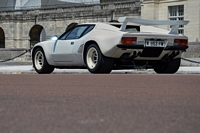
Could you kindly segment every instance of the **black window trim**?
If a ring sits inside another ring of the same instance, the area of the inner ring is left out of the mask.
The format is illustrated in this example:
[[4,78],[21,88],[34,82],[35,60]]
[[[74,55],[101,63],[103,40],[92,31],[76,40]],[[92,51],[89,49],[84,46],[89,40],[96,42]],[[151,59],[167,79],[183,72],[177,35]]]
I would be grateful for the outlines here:
[[[95,24],[81,24],[83,25],[78,25],[73,27],[66,31],[61,35],[58,37],[58,40],[66,40],[67,36],[72,32],[74,28],[84,26],[88,26],[83,32],[80,36],[79,38],[75,38],[77,39],[81,38],[84,34],[85,36],[84,32],[85,33],[87,29],[91,26],[94,26],[95,28]],[[61,39],[68,31],[69,32],[68,35],[64,38],[66,39]],[[94,28],[93,27],[93,29],[94,29]],[[89,32],[90,32],[90,31],[89,30]],[[70,38],[70,40],[71,40],[71,39]]]
[[[83,37],[85,35],[91,31],[92,30],[94,29],[95,25],[96,24],[92,24],[88,25],[88,26],[83,32],[79,38]],[[88,32],[85,34],[85,32],[92,26],[94,27]]]

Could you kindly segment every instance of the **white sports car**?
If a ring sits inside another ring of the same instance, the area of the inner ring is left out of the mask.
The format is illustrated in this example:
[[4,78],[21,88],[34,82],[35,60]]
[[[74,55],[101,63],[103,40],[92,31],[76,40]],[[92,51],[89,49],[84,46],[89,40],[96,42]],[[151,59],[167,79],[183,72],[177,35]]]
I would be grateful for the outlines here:
[[[154,69],[156,73],[175,73],[179,69],[180,65],[181,58],[182,52],[185,52],[188,47],[188,39],[185,35],[178,34],[179,25],[185,25],[189,23],[189,21],[179,21],[157,20],[148,20],[124,17],[118,19],[120,23],[89,23],[79,24],[68,30],[59,37],[53,40],[46,41],[36,44],[33,48],[31,53],[32,57],[33,65],[37,73],[41,74],[45,74],[52,73],[55,68],[71,68],[75,69],[86,68],[92,73],[109,73],[113,70],[120,69],[140,69],[138,68],[146,69],[150,68]],[[169,31],[154,27],[154,25],[167,25],[171,26],[171,30]]]

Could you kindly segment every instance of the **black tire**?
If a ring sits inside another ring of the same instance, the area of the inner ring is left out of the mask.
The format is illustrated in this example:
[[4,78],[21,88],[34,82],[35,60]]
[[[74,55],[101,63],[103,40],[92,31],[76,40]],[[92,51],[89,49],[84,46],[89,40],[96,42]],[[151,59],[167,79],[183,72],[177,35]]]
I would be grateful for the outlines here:
[[159,64],[158,66],[154,68],[154,71],[159,74],[173,74],[177,72],[180,66],[181,60],[180,58],[175,58],[177,59],[174,59],[168,62],[164,62],[160,63]]
[[107,57],[104,56],[101,52],[99,48],[96,44],[91,44],[87,49],[85,57],[86,65],[88,69],[91,73],[105,73],[103,74],[109,73],[111,72],[114,64],[114,59]]
[[32,59],[34,68],[35,68],[35,71],[40,74],[49,74],[53,72],[54,68],[53,66],[49,65],[47,61],[44,53],[42,48],[38,48],[34,51]]

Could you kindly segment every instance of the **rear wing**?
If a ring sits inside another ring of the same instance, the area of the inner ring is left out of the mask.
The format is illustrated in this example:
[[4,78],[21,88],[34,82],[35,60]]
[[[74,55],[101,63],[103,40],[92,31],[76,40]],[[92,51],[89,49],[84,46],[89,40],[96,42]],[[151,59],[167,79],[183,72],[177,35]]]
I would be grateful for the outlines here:
[[133,18],[125,17],[121,17],[117,20],[122,23],[123,23],[120,29],[121,31],[125,31],[127,23],[129,22],[141,25],[151,26],[160,25],[171,25],[172,27],[169,33],[170,34],[178,34],[179,25],[186,25],[190,22],[188,21],[178,21],[162,20],[151,20],[143,19]]

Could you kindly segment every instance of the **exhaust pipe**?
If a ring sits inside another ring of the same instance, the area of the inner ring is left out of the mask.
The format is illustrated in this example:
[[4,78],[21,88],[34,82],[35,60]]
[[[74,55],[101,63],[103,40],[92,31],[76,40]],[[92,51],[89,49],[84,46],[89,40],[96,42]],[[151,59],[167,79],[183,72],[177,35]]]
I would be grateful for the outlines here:
[[141,52],[140,51],[138,52],[135,51],[133,52],[128,56],[132,59],[133,59],[141,55]]
[[170,55],[166,54],[162,59],[163,62],[167,62],[173,59],[178,55],[181,53],[178,51],[177,52],[173,51]]
[[178,51],[176,52],[171,52],[173,53],[169,55],[170,60],[174,59],[176,56],[180,54],[180,52]]

